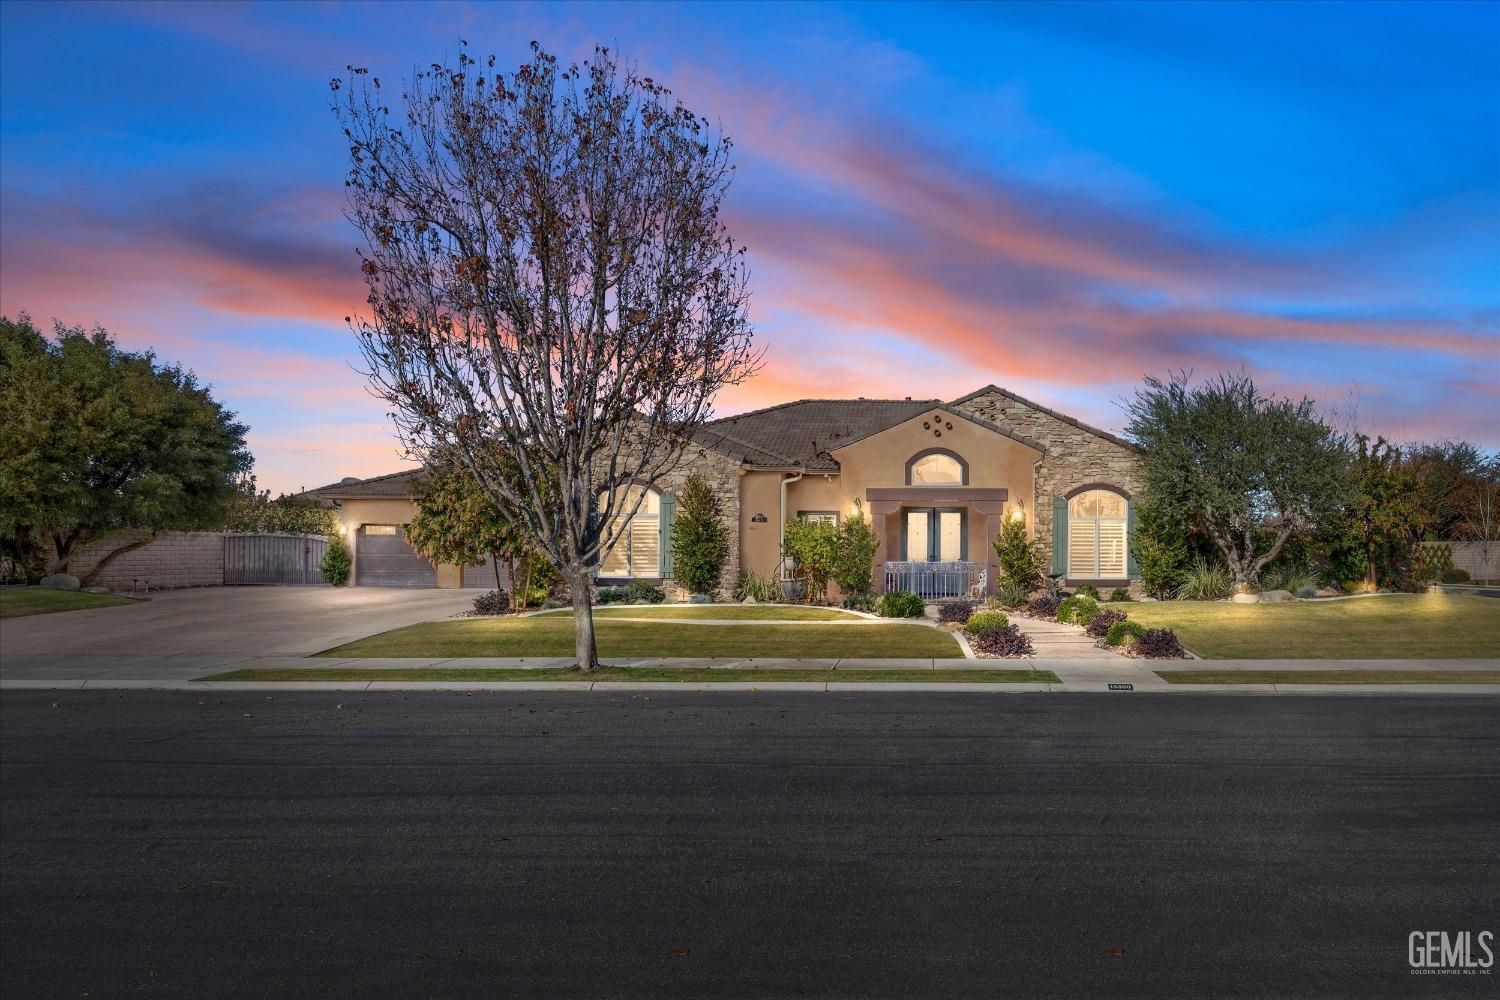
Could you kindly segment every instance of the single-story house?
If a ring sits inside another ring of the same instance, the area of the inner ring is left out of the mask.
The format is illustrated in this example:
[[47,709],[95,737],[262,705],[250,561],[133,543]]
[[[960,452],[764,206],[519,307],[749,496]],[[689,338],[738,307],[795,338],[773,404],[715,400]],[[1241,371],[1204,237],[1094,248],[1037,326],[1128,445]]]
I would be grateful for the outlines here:
[[[1132,443],[991,384],[958,399],[804,399],[716,420],[704,426],[682,464],[651,493],[600,570],[601,585],[640,579],[669,586],[673,571],[669,536],[677,488],[695,471],[716,490],[735,541],[720,585],[727,592],[745,570],[765,576],[785,573],[780,554],[783,523],[790,518],[838,520],[859,512],[868,517],[881,542],[875,557],[877,589],[912,589],[929,596],[953,596],[994,588],[998,563],[991,544],[1006,518],[1024,519],[1050,559],[1051,572],[1071,585],[1124,586],[1138,576],[1128,550],[1134,517],[1133,495],[1140,487],[1137,450]],[[414,485],[421,471],[408,471],[321,488],[317,495],[336,504],[353,551],[355,584],[453,587],[494,585],[493,567],[434,566],[409,549],[402,532],[414,513]]]

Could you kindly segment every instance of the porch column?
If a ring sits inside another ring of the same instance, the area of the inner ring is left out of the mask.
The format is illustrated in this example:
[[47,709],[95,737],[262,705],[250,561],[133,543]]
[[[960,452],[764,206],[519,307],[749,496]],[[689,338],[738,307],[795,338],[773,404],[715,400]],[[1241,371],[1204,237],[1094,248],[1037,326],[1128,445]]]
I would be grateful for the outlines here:
[[971,501],[970,505],[975,514],[985,518],[985,550],[981,557],[987,569],[986,578],[986,593],[994,593],[997,585],[998,569],[998,558],[992,544],[1003,526],[1005,501]]
[[875,593],[885,592],[885,562],[894,558],[899,546],[899,534],[894,541],[890,536],[891,529],[899,530],[899,517],[893,523],[888,516],[899,511],[899,502],[867,500],[872,530],[880,542],[874,557]]

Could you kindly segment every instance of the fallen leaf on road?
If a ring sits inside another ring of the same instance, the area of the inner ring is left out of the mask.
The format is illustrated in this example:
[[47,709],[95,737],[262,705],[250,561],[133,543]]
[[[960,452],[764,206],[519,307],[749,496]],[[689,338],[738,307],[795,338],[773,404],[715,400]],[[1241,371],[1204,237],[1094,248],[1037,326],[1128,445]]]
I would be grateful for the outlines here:
[[1125,949],[1120,947],[1114,947],[1107,949],[1107,954],[1114,957],[1119,957],[1125,955]]
[[689,954],[689,949],[685,947],[680,947],[672,950],[672,955],[676,957],[687,957]]
[[940,842],[944,839],[939,836],[929,837],[928,843],[932,843]]

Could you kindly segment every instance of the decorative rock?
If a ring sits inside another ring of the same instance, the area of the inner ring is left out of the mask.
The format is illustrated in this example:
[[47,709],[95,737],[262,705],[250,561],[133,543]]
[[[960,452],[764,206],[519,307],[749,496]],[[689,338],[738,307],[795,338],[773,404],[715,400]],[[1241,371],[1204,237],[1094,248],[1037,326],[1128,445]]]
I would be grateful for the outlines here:
[[1268,603],[1289,602],[1294,600],[1293,595],[1288,591],[1282,590],[1261,591],[1260,598],[1261,603]]
[[741,601],[741,604],[748,605],[755,605],[759,603],[754,596],[748,596]]
[[59,573],[46,576],[40,581],[40,586],[45,589],[72,591],[79,591],[81,583],[78,577],[68,574]]
[[1325,598],[1339,596],[1339,590],[1332,587],[1323,587],[1317,590],[1317,596]]
[[100,586],[93,586],[91,587],[83,588],[83,592],[93,594],[109,594],[113,592],[109,589],[111,588]]
[[694,604],[709,604],[713,603],[713,598],[712,594],[698,593],[690,595],[689,603]]
[[1262,596],[1251,592],[1236,593],[1229,599],[1234,603],[1248,604],[1259,602]]

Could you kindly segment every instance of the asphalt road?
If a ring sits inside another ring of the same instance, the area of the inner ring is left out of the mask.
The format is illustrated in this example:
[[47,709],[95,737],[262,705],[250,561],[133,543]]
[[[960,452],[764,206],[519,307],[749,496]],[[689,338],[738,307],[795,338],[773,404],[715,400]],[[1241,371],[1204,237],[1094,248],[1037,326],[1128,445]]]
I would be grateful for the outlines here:
[[1411,930],[1500,930],[1500,702],[1491,698],[688,694],[438,694],[7,692],[0,699],[0,989],[7,1000],[37,996],[669,997],[1495,996],[1500,976],[1412,976],[1406,942]]

